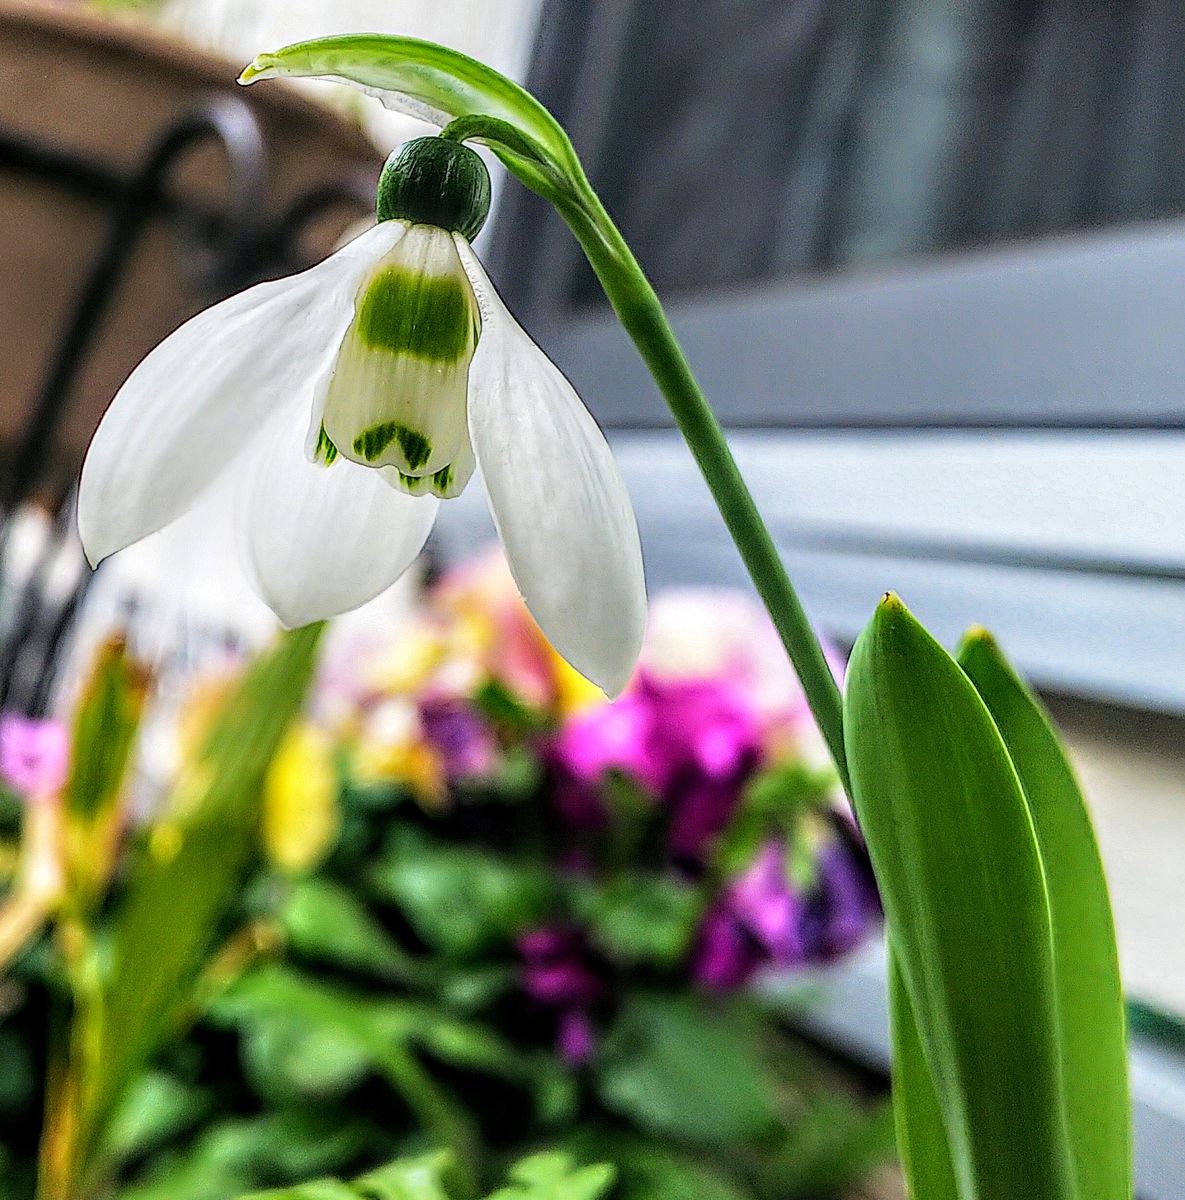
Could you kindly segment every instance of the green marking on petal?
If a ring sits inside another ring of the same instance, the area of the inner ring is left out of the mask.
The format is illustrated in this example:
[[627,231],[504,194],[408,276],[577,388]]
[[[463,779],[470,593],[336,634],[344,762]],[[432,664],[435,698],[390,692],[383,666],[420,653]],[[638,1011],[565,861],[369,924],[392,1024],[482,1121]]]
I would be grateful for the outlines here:
[[339,452],[336,446],[329,437],[322,422],[318,435],[316,446],[314,450],[314,460],[321,465],[328,467],[337,459]]
[[472,298],[462,280],[452,276],[426,277],[399,267],[385,267],[374,275],[358,305],[355,323],[356,335],[368,347],[435,362],[457,363],[472,351],[476,331]]
[[409,467],[414,469],[424,464],[431,455],[431,443],[425,435],[396,422],[383,422],[364,431],[355,438],[353,444],[354,450],[369,462],[375,461],[393,441],[397,440]]
[[433,494],[441,498],[446,498],[454,479],[454,465],[450,464],[431,475],[415,476],[402,472],[398,472],[402,487],[412,495],[419,496]]

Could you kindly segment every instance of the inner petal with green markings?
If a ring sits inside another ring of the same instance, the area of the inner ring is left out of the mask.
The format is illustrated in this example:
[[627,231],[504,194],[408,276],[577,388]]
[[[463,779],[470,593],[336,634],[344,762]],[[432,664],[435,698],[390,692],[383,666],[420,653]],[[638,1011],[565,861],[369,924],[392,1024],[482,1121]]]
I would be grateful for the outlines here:
[[315,457],[329,465],[338,453],[362,465],[387,468],[392,482],[412,493],[432,492],[444,496],[457,495],[474,470],[466,414],[469,368],[481,329],[477,303],[450,233],[432,226],[414,224],[363,280],[356,297],[354,319],[342,342],[323,393],[324,404]]

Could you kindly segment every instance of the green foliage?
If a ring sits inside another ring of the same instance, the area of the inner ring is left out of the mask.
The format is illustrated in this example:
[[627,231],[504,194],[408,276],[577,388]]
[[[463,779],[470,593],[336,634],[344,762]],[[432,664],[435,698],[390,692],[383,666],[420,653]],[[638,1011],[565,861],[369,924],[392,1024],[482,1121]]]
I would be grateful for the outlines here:
[[1005,741],[1024,790],[1042,858],[1051,917],[1063,1087],[1080,1200],[1121,1200],[1132,1191],[1131,1111],[1127,1071],[1126,1025],[1114,925],[1103,867],[1085,800],[1059,739],[1046,713],[985,631],[975,629],[964,640],[957,658],[986,704]]
[[542,921],[554,909],[555,880],[541,863],[517,863],[490,852],[477,855],[465,848],[434,841],[413,827],[394,829],[372,871],[371,881],[381,896],[399,905],[417,934],[434,949],[452,957],[468,957],[508,942],[516,933]]
[[[452,1161],[446,1152],[434,1152],[413,1158],[397,1160],[346,1183],[333,1179],[320,1179],[290,1187],[254,1193],[241,1200],[458,1200]],[[487,1200],[601,1200],[612,1184],[615,1171],[604,1164],[581,1167],[561,1152],[545,1152],[526,1157],[509,1168],[507,1185],[490,1194]]]
[[218,922],[240,885],[251,856],[264,777],[275,750],[302,701],[312,670],[321,628],[314,626],[286,635],[275,651],[261,658],[248,671],[217,718],[192,771],[184,776],[172,805],[176,815],[166,837],[140,856],[120,899],[101,953],[80,969],[69,1062],[48,1102],[58,1114],[73,1111],[72,1142],[60,1159],[63,1171],[96,1173],[101,1165],[91,1159],[128,1087],[183,1018]]
[[845,712],[852,783],[885,903],[893,945],[891,993],[900,1142],[913,1193],[921,1200],[965,1200],[1015,1194],[1100,1200],[1131,1195],[1131,1160],[1123,1011],[1112,920],[1102,868],[1086,808],[1071,769],[1047,717],[986,634],[973,631],[960,650],[961,669],[911,618],[899,601],[888,597],[853,651]]
[[893,1105],[897,1131],[897,1144],[901,1162],[911,1195],[921,1200],[960,1200],[941,1109],[921,1044],[909,997],[891,943],[888,958],[888,985],[892,1051]]
[[653,964],[660,967],[674,967],[686,956],[703,907],[703,898],[699,889],[674,878],[632,873],[619,876],[605,885],[574,889],[574,907],[583,923],[587,924],[592,940],[614,959],[625,964]]
[[708,1006],[692,997],[640,994],[624,1004],[597,1064],[597,1087],[605,1105],[655,1135],[698,1145],[717,1146],[756,1141],[769,1136],[779,1123],[776,1102],[749,1016],[737,1008]]

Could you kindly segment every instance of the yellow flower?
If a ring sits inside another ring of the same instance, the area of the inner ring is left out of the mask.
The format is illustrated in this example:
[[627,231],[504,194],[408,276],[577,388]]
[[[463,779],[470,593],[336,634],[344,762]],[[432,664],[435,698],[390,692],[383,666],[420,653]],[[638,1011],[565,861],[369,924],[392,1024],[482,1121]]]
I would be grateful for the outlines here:
[[338,785],[333,763],[333,743],[324,732],[308,724],[299,724],[289,731],[269,769],[264,789],[262,823],[264,852],[276,866],[293,873],[306,871],[317,865],[332,848],[339,830]]

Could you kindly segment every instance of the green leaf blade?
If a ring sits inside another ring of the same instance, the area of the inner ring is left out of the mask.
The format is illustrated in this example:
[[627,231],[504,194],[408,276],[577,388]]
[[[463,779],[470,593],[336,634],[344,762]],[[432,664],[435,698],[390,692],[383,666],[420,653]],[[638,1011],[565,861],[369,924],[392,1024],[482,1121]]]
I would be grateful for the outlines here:
[[1081,1200],[1119,1200],[1132,1194],[1131,1109],[1127,1067],[1126,1024],[1114,925],[1103,867],[1085,799],[1049,717],[985,630],[972,630],[960,646],[958,661],[981,695],[1004,738],[1026,794],[1044,865],[1052,921],[1055,973],[1061,1035],[1063,1087]]
[[1071,1200],[1075,1193],[1063,1112],[1049,914],[1038,848],[1020,782],[985,705],[961,669],[893,596],[886,596],[853,650],[845,699],[845,738],[856,807],[866,837],[902,972],[945,1121],[961,1200],[990,1200],[1018,1196]]
[[890,943],[888,950],[888,987],[892,1052],[892,1086],[898,1150],[910,1195],[921,1200],[960,1200],[941,1110],[921,1044],[905,983]]

